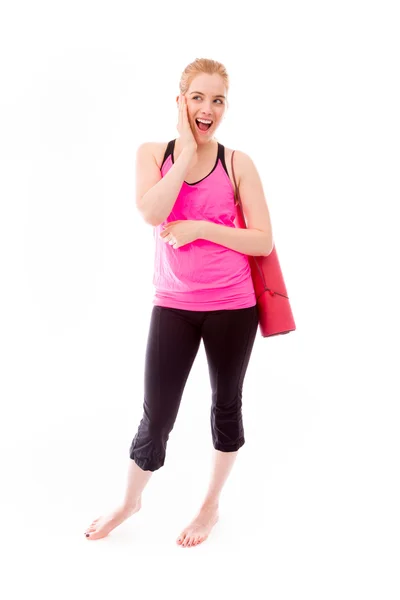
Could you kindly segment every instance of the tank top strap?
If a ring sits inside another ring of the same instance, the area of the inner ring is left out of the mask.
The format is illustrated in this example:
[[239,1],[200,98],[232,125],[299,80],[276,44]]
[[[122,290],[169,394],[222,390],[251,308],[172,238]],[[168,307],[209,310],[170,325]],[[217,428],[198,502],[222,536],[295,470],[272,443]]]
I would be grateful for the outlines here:
[[175,143],[175,139],[168,142],[164,155],[161,165],[162,167],[170,154],[171,155],[172,155]]
[[[218,145],[218,149],[216,165],[219,159],[226,173],[229,174],[226,166],[225,157],[225,146],[217,141]],[[168,142],[163,158],[161,165],[163,166],[169,155],[172,158],[175,146],[176,138]]]
[[225,157],[225,146],[218,142],[218,159],[220,160],[223,167],[226,173],[228,174],[228,171],[226,166]]

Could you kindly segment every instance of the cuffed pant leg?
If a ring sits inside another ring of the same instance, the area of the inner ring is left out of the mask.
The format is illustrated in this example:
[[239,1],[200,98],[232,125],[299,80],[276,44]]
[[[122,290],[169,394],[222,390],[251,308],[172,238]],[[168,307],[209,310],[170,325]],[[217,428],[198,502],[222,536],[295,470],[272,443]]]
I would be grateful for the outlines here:
[[212,311],[204,321],[202,333],[208,363],[212,393],[211,416],[210,416],[213,445],[215,449],[226,452],[236,451],[243,446],[245,442],[242,412],[242,392],[244,379],[253,347],[258,326],[258,310],[256,306],[242,309]]
[[144,384],[144,392],[143,415],[136,434],[130,446],[130,458],[134,460],[138,466],[144,470],[155,471],[164,465],[168,438],[174,426],[186,382],[201,342],[201,320],[195,311],[186,311],[164,307],[154,306],[152,313],[146,352]]

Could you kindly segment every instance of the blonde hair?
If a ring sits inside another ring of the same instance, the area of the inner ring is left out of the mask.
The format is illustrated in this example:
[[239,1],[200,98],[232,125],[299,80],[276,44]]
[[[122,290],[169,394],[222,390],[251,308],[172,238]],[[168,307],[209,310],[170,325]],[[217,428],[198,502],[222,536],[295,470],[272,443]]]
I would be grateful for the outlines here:
[[186,67],[182,73],[179,85],[180,94],[186,94],[192,81],[197,75],[205,73],[211,75],[216,74],[220,75],[223,80],[227,93],[229,89],[229,77],[225,66],[221,63],[214,60],[203,58],[196,58],[193,62],[186,66]]

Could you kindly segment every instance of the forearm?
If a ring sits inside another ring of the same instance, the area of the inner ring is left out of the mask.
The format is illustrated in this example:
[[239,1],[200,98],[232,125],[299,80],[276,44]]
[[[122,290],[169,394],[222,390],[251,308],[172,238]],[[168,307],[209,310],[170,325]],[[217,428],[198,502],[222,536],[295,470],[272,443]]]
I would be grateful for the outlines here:
[[180,191],[193,157],[193,153],[184,149],[175,162],[164,176],[143,196],[141,204],[141,211],[147,223],[156,226],[165,221],[171,212],[174,204]]
[[201,221],[199,227],[199,239],[204,239],[227,247],[241,253],[252,256],[267,256],[272,250],[272,241],[267,233],[256,229],[242,228],[235,228],[207,221]]

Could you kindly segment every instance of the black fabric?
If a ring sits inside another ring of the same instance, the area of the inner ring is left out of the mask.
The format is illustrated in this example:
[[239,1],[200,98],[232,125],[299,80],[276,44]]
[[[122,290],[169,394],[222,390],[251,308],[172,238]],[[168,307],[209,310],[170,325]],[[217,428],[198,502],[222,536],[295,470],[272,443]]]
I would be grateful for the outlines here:
[[130,447],[130,456],[142,470],[155,471],[164,465],[168,437],[174,426],[187,379],[202,340],[204,344],[208,364],[211,386],[211,411],[210,420],[213,445],[215,449],[226,452],[238,450],[245,442],[242,418],[242,389],[258,326],[258,310],[257,305],[246,308],[208,311],[192,311],[154,305],[152,311],[146,351],[145,366],[143,415]]
[[[220,160],[223,167],[229,177],[229,174],[226,166],[225,157],[225,147],[217,141],[218,147],[217,158],[213,169],[211,172],[215,169],[217,165],[219,160]],[[175,146],[176,139],[172,139],[174,140],[169,141],[166,148],[161,165],[161,169],[170,154],[173,164],[174,162],[174,156],[173,154]],[[188,185],[194,185],[200,182],[198,181]]]

